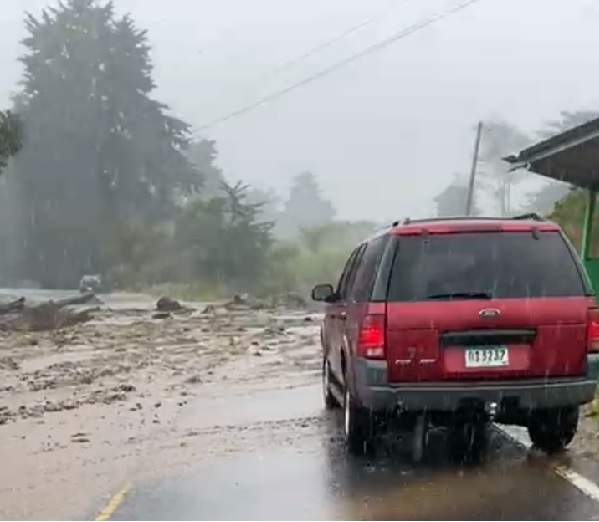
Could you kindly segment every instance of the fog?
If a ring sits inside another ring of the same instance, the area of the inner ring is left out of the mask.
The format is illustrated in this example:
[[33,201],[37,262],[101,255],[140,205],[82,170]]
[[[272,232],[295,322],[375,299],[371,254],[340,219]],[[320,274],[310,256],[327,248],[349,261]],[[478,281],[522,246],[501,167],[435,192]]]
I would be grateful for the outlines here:
[[[318,174],[324,191],[334,203],[340,216],[349,219],[365,218],[378,220],[432,212],[432,198],[454,173],[468,171],[476,120],[500,117],[531,132],[562,109],[595,108],[597,71],[592,53],[580,52],[598,43],[599,4],[593,1],[551,2],[539,0],[481,0],[474,5],[349,66],[263,106],[205,131],[205,136],[218,140],[220,166],[233,176],[285,192],[294,174],[307,168]],[[329,0],[325,2],[209,0],[116,0],[117,10],[131,12],[139,27],[147,28],[155,67],[156,97],[168,104],[176,114],[197,128],[227,113],[313,73],[453,3],[448,1]],[[5,4],[0,22],[0,58],[3,65],[0,103],[5,106],[20,77],[19,41],[23,36],[23,9],[35,12],[49,3],[41,0],[14,0]],[[279,74],[268,77],[268,72],[346,29],[387,11],[383,18]]]

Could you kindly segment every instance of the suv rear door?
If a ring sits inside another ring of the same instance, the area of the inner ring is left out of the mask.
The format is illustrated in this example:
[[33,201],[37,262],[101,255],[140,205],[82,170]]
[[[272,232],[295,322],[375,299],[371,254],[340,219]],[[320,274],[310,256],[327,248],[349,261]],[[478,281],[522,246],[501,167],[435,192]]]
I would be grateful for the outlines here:
[[588,310],[593,304],[590,289],[575,254],[558,231],[497,231],[439,233],[396,238],[395,258],[388,287],[387,318],[387,352],[389,381],[399,381],[531,378],[583,375],[586,362],[586,333]]
[[326,346],[328,350],[326,356],[333,372],[338,379],[342,382],[343,374],[341,360],[341,351],[343,347],[346,323],[347,309],[347,297],[350,281],[355,273],[355,268],[359,257],[363,251],[363,245],[359,245],[351,254],[348,259],[338,282],[336,292],[336,301],[327,305],[325,318]]

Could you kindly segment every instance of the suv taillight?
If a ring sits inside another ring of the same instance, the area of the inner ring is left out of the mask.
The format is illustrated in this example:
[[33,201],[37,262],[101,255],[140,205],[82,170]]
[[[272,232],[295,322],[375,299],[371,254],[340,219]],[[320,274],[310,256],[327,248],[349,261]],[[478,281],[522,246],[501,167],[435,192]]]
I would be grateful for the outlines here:
[[362,322],[358,335],[357,346],[357,355],[369,359],[385,359],[385,315],[375,315],[371,314],[366,316]]
[[593,308],[588,310],[587,335],[587,352],[599,352],[599,309]]

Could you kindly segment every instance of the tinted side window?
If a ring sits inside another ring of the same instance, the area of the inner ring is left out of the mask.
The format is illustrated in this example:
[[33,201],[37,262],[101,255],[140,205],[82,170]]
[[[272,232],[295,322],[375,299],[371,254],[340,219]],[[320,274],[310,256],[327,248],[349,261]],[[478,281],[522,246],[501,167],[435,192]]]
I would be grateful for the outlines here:
[[342,300],[346,299],[346,294],[348,278],[350,274],[356,257],[358,253],[359,248],[356,248],[351,254],[346,263],[343,271],[338,282],[336,292],[338,297]]
[[366,249],[366,245],[362,243],[356,250],[356,255],[350,269],[346,283],[345,296],[346,299],[353,299],[353,291],[355,284],[357,270],[360,265],[364,255]]
[[395,263],[392,269],[388,300],[393,301],[418,301],[459,293],[486,293],[495,298],[520,298],[582,296],[586,294],[583,278],[569,248],[558,232],[541,232],[536,240],[530,232],[464,233],[431,235],[427,238],[419,237],[406,237],[399,240]]
[[367,244],[362,259],[356,271],[356,275],[351,292],[351,298],[358,302],[364,302],[369,300],[376,273],[384,251],[389,239],[390,238],[386,235],[374,239]]

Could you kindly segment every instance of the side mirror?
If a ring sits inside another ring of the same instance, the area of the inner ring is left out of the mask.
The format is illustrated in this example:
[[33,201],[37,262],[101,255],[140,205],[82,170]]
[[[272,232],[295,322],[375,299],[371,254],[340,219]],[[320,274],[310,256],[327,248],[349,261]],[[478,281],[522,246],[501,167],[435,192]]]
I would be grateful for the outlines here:
[[335,294],[335,290],[331,284],[317,284],[313,289],[311,293],[311,297],[314,301],[325,302],[331,302]]

